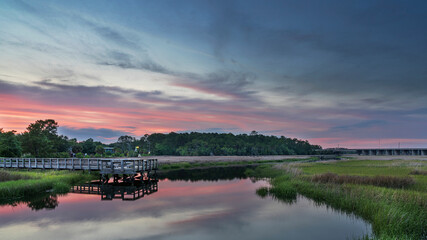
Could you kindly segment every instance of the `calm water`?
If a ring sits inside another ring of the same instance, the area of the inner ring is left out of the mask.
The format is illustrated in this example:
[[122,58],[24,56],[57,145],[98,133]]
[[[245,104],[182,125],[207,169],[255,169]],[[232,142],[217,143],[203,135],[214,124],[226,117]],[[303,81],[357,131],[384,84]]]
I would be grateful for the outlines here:
[[30,203],[21,203],[15,206],[0,206],[0,239],[7,239],[112,239],[227,239],[353,239],[371,233],[370,225],[358,218],[344,214],[324,206],[317,205],[312,201],[300,195],[293,204],[278,201],[269,197],[262,199],[254,193],[257,188],[269,185],[264,181],[253,182],[249,179],[240,179],[240,173],[236,173],[236,179],[229,175],[222,178],[227,180],[214,179],[210,177],[202,178],[203,172],[198,171],[186,176],[184,172],[172,174],[168,180],[164,175],[158,184],[158,191],[134,201],[123,201],[119,199],[101,201],[101,195],[70,193],[64,196],[37,198]]

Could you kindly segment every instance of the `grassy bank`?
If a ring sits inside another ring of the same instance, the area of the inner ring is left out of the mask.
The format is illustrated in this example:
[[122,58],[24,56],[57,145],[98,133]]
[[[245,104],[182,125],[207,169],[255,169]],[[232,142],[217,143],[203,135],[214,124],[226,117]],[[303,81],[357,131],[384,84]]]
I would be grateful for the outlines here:
[[426,163],[419,161],[354,161],[349,161],[320,163],[316,162],[287,165],[281,167],[261,166],[253,172],[247,172],[252,176],[258,177],[263,176],[271,177],[271,187],[258,189],[257,194],[264,198],[268,195],[286,202],[296,201],[297,194],[301,194],[321,204],[325,204],[341,211],[359,216],[371,223],[375,234],[374,239],[427,239],[427,175],[415,174],[426,170]]
[[7,176],[6,181],[0,181],[0,202],[7,202],[15,199],[19,199],[25,197],[33,196],[45,193],[48,191],[52,191],[54,193],[64,193],[68,192],[72,185],[89,181],[94,177],[87,173],[80,172],[58,171],[35,171],[37,170],[29,171],[9,171],[1,170],[0,175]]

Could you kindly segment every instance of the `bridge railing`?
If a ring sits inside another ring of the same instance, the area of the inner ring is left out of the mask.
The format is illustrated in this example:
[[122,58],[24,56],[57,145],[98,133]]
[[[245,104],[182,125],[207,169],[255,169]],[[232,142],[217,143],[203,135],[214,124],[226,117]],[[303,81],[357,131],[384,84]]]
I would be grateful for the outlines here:
[[113,159],[91,158],[0,158],[0,168],[33,169],[44,169],[67,170],[78,170],[99,171],[105,174],[111,173],[118,174],[131,174],[137,172],[144,172],[158,169],[158,163],[157,159]]

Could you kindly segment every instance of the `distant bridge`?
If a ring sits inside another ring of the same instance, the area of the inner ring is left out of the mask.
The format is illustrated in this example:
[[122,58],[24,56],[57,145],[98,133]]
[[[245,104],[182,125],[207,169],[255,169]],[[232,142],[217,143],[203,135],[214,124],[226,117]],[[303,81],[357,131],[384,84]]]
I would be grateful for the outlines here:
[[379,148],[377,149],[354,149],[358,155],[395,155],[414,156],[427,156],[427,148]]
[[361,149],[357,149],[337,148],[330,148],[326,149],[322,149],[317,151],[319,154],[330,155],[334,155],[353,154],[373,156],[373,155],[392,156],[400,155],[405,156],[427,156],[427,148],[383,148]]

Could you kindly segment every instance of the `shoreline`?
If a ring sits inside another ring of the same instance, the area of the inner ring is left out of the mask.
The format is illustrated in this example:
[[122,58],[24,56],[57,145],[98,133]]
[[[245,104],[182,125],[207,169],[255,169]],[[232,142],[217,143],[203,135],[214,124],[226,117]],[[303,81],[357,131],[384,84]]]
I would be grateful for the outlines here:
[[[191,163],[214,162],[252,161],[265,161],[284,160],[288,160],[293,159],[300,160],[311,159],[309,158],[319,157],[319,155],[266,155],[264,156],[146,156],[148,157],[157,159],[161,163],[177,163],[186,162]],[[353,160],[416,160],[427,161],[427,156],[371,156],[352,154],[344,155],[340,157],[347,158]]]

